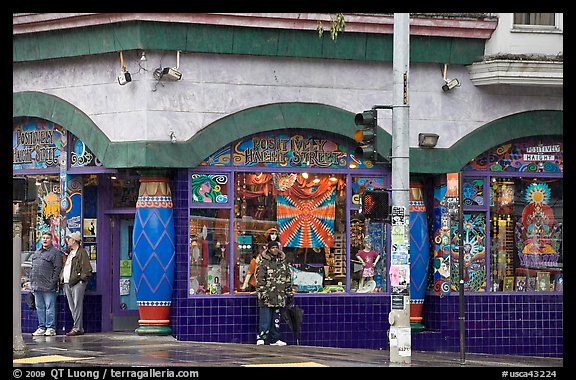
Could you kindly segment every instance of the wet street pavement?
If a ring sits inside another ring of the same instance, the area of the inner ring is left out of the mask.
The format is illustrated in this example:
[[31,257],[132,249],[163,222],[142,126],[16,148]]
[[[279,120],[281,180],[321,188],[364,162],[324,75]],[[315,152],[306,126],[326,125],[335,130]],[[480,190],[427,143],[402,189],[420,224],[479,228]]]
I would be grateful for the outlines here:
[[23,356],[13,356],[13,367],[168,367],[353,367],[495,367],[518,368],[525,370],[548,369],[563,367],[563,359],[501,355],[466,354],[463,363],[459,353],[412,352],[410,365],[390,363],[390,353],[386,350],[377,350],[303,346],[261,346],[242,344],[191,342],[178,341],[171,336],[140,336],[134,333],[116,333],[99,333],[73,337],[67,337],[62,335],[51,337],[34,337],[30,334],[23,334],[26,349]]

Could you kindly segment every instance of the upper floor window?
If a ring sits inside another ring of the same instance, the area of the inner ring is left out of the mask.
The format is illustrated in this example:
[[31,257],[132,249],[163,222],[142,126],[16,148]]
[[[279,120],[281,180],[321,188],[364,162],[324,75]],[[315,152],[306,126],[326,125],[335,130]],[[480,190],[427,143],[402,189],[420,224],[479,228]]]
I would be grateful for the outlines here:
[[514,13],[514,26],[555,26],[555,13]]

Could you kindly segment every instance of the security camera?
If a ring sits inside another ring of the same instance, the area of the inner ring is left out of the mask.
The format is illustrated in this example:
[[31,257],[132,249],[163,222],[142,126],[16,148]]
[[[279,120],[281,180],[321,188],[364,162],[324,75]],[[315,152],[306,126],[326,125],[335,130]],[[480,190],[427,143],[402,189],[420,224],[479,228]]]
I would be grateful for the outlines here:
[[129,82],[131,82],[131,76],[129,72],[122,72],[118,77],[118,81],[120,85],[124,85]]
[[167,79],[174,80],[180,80],[182,76],[182,74],[175,68],[164,68],[162,72],[162,77],[166,77]]
[[442,89],[445,93],[446,92],[454,88],[455,87],[460,86],[460,84],[459,80],[455,78],[456,79],[446,80],[444,86],[443,84]]

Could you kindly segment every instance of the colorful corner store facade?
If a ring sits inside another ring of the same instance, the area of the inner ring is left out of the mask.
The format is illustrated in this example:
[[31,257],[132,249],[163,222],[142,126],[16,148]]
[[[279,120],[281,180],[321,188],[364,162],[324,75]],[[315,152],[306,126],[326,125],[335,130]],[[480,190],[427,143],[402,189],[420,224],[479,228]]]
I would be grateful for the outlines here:
[[[43,230],[54,232],[54,244],[62,248],[65,231],[80,231],[96,272],[89,284],[85,304],[85,327],[87,332],[132,330],[146,327],[146,321],[165,320],[163,327],[179,340],[254,344],[257,320],[256,295],[240,289],[250,260],[267,240],[267,231],[276,228],[290,264],[297,292],[296,303],[306,311],[299,344],[336,347],[387,348],[392,292],[411,292],[411,320],[425,327],[412,331],[412,350],[459,351],[458,295],[459,265],[458,219],[451,217],[450,203],[454,202],[454,172],[411,176],[410,192],[410,248],[391,255],[392,233],[389,224],[360,217],[360,196],[365,189],[390,188],[390,167],[354,157],[354,140],[339,134],[292,125],[242,136],[216,150],[193,168],[114,170],[104,167],[88,145],[73,133],[74,126],[62,125],[40,117],[15,117],[13,129],[13,170],[15,189],[13,206],[14,228],[21,230],[23,252],[37,249]],[[494,144],[463,166],[463,230],[466,345],[468,352],[547,356],[563,356],[563,137],[558,131],[561,114],[533,112],[482,130],[466,139],[468,144],[489,135]],[[363,279],[357,255],[366,239],[380,257],[370,278]],[[63,295],[58,299],[58,334],[68,331],[72,323]],[[23,333],[36,329],[35,314],[23,303]],[[524,136],[508,138],[504,126],[525,120]],[[410,279],[404,278],[403,255],[410,254]],[[285,324],[282,331],[289,344],[296,342]],[[145,259],[134,254],[136,250],[153,252]],[[135,288],[148,299],[137,300]],[[26,274],[23,268],[23,295],[26,291]],[[159,313],[149,310],[160,304]]]
[[[411,350],[460,352],[459,283],[464,287],[465,352],[562,357],[564,348],[563,252],[563,61],[514,61],[518,76],[500,78],[501,61],[485,60],[503,28],[513,47],[517,36],[533,45],[562,51],[562,28],[534,34],[531,29],[510,30],[513,14],[447,14],[411,14],[409,75],[405,78],[409,115],[410,236],[402,236],[388,223],[362,218],[360,199],[366,189],[392,188],[392,118],[390,110],[378,110],[377,162],[355,158],[355,114],[377,105],[394,104],[393,14],[350,14],[338,39],[317,36],[317,16],[329,23],[331,14],[269,13],[118,13],[56,14],[13,14],[13,231],[22,238],[22,327],[25,334],[37,329],[36,314],[26,305],[28,259],[44,231],[54,232],[54,244],[62,248],[67,232],[80,231],[94,267],[85,298],[84,326],[87,333],[129,331],[141,334],[170,334],[178,340],[255,344],[257,325],[256,294],[240,289],[249,263],[275,227],[288,258],[297,292],[294,302],[305,310],[299,344],[323,347],[389,349],[390,310],[411,307]],[[457,173],[463,173],[462,253],[456,234],[459,220],[455,216]],[[73,324],[64,295],[58,296],[57,332],[62,336]],[[420,148],[418,133],[439,134],[436,148]],[[364,271],[356,254],[378,257],[371,271]],[[180,81],[161,76],[165,67],[175,67],[182,75]],[[285,322],[282,326],[283,340],[292,345],[297,341]],[[462,85],[445,92],[441,86],[454,77]],[[371,254],[362,253],[369,242]]]

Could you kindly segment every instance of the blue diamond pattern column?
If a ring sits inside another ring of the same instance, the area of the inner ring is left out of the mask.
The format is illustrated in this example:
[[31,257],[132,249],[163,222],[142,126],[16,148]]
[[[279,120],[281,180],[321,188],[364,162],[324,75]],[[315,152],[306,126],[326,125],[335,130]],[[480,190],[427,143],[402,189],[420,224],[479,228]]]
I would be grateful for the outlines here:
[[133,234],[133,276],[135,287],[137,304],[140,316],[139,326],[136,330],[137,335],[170,335],[172,332],[169,319],[174,281],[175,237],[173,207],[171,193],[167,178],[160,176],[141,176],[140,181],[139,195],[137,200]]
[[422,312],[427,282],[430,254],[430,246],[428,234],[427,214],[425,204],[423,198],[422,184],[413,182],[410,187],[410,199],[409,203],[410,211],[410,311],[410,320],[412,328],[419,330],[425,328],[422,324]]

